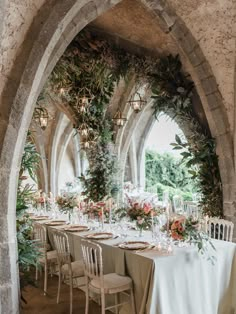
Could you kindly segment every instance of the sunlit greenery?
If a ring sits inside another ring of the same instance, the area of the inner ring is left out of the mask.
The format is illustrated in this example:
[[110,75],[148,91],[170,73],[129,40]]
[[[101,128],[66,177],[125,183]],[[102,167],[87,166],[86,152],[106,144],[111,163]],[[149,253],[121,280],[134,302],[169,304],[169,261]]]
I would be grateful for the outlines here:
[[170,199],[172,199],[174,195],[181,195],[184,200],[192,200],[192,195],[197,192],[197,180],[193,181],[189,173],[188,174],[188,169],[185,165],[181,164],[181,158],[176,157],[170,153],[166,153],[160,154],[156,152],[151,150],[147,150],[145,158],[146,184],[146,188],[149,189],[150,188],[158,194],[160,200],[162,200],[162,196],[164,191],[168,191],[169,193]]

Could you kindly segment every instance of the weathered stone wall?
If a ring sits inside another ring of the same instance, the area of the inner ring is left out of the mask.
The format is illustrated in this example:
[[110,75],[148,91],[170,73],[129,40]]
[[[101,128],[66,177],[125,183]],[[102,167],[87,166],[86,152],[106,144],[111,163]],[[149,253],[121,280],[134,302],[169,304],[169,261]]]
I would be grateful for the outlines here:
[[231,133],[234,129],[235,110],[234,105],[234,90],[235,60],[236,51],[235,40],[236,7],[236,2],[233,0],[200,0],[184,0],[180,2],[179,0],[170,0],[169,2],[173,7],[177,14],[183,21],[191,32],[201,48],[204,55],[210,65],[217,82],[227,113],[230,124]]
[[[0,50],[0,76],[1,74],[0,95],[2,90],[7,79],[14,81],[14,77],[10,73],[20,49],[22,44],[24,41],[28,30],[31,25],[34,18],[37,15],[38,11],[45,1],[46,0],[30,0],[18,1],[6,0],[0,2],[0,43],[1,41]],[[2,20],[1,15],[5,16]],[[32,39],[35,37],[32,33]]]

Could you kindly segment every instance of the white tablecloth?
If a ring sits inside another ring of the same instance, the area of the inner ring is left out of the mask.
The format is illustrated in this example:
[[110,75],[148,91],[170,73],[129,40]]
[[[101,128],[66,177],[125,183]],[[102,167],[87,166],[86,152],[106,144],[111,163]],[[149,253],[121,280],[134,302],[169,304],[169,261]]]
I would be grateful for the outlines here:
[[[113,245],[121,241],[121,238],[109,240],[99,241],[103,249],[104,267],[105,273],[112,272],[116,272],[121,275],[129,275],[133,280],[137,313],[141,314],[145,313],[152,314],[236,314],[236,244],[216,240],[213,242],[216,248],[214,254],[216,258],[215,265],[201,256],[194,247],[184,248],[175,248],[173,256],[162,256],[156,251],[148,251],[139,253],[123,250]],[[69,237],[72,255],[76,259],[81,259],[81,255],[80,240],[87,232],[81,233],[68,233]],[[51,227],[49,227],[49,237],[51,240]],[[133,240],[135,237],[129,237],[125,240]],[[132,313],[128,309],[126,313]],[[141,240],[145,240],[144,236]]]

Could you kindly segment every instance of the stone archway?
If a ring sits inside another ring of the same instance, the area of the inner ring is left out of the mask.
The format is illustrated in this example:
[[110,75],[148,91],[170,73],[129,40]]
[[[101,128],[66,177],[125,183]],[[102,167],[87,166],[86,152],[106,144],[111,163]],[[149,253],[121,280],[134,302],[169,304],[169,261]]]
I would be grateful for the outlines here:
[[[18,313],[19,298],[16,237],[15,212],[17,180],[21,155],[26,135],[32,116],[34,105],[39,94],[47,78],[60,56],[64,51],[69,43],[82,28],[101,13],[115,5],[118,1],[115,0],[111,1],[107,0],[93,2],[70,0],[63,3],[56,1],[46,3],[35,18],[26,36],[20,52],[17,57],[8,79],[4,87],[1,97],[1,114],[0,123],[1,127],[0,174],[1,183],[0,192],[1,197],[0,214],[0,266],[0,313]],[[61,48],[61,51],[58,50],[58,44]],[[31,34],[34,34],[33,41]]]
[[[51,71],[69,43],[80,30],[99,15],[113,6],[121,0],[114,0],[83,1],[70,0],[63,2],[53,0],[43,6],[35,17],[29,29],[9,75],[1,81],[5,83],[1,96],[1,109],[0,124],[1,128],[0,145],[0,177],[1,181],[0,192],[1,197],[0,216],[0,313],[18,313],[18,280],[16,238],[15,209],[17,184],[16,179],[18,175],[20,159],[27,130],[32,116],[33,108],[39,93]],[[227,118],[224,111],[224,107],[213,75],[205,58],[200,48],[188,29],[166,4],[163,8],[158,1],[150,0],[142,0],[146,7],[153,11],[163,20],[163,24],[167,31],[170,31],[189,61],[193,68],[192,77],[200,80],[199,93],[204,99],[203,103],[207,111],[211,130],[217,139],[221,154],[221,171],[224,184],[232,185],[234,172],[231,137],[229,131]],[[231,201],[230,196],[227,202]],[[189,42],[194,43],[189,46]]]
[[234,177],[235,172],[234,163],[234,159],[233,140],[225,107],[214,75],[210,66],[203,53],[201,48],[196,40],[181,18],[176,13],[170,4],[172,2],[169,0],[165,2],[149,0],[141,0],[147,8],[155,13],[158,18],[163,22],[162,26],[163,30],[171,34],[179,47],[180,51],[190,65],[189,69],[189,73],[194,81],[204,109],[208,122],[212,136],[216,139],[218,155],[219,155],[219,164],[223,187],[224,203],[224,213],[227,218],[235,221],[235,199],[233,194],[236,188],[236,185]]

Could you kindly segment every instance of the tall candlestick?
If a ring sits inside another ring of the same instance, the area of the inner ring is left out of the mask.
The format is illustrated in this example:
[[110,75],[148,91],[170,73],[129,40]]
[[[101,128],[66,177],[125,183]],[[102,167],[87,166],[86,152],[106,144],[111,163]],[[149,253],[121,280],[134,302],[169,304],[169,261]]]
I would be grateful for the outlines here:
[[169,207],[169,203],[168,203],[166,208],[167,222],[167,235],[169,235],[169,219],[170,217],[169,216],[170,212]]
[[104,210],[102,205],[102,211],[101,209],[102,216],[101,214],[102,222],[102,231],[104,228]]
[[208,224],[209,216],[207,215],[203,218],[205,218],[205,231],[207,234],[208,228]]
[[151,209],[151,221],[152,233],[153,235],[154,229],[154,221],[153,212]]
[[112,199],[110,198],[107,203],[108,208],[109,212],[109,221],[110,227],[111,229],[112,217]]

